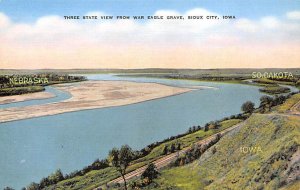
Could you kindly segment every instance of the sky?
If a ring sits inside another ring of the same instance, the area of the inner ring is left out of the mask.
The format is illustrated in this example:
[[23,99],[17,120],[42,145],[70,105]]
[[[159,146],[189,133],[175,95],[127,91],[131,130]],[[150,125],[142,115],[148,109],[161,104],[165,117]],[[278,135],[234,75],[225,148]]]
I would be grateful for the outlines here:
[[[0,0],[0,69],[39,69],[52,68],[60,69],[83,68],[193,68],[201,69],[220,68],[299,68],[300,64],[300,4],[298,0],[251,0],[246,1],[228,0],[88,0]],[[115,16],[133,16],[137,15],[150,16],[184,16],[185,20],[136,20],[132,19],[126,20],[65,20],[63,16],[85,16],[83,15],[98,16],[110,15]],[[199,15],[205,16],[203,20],[188,20],[187,16],[197,16]],[[225,15],[233,15],[236,19],[221,19]],[[219,16],[217,20],[206,19],[206,16]]]

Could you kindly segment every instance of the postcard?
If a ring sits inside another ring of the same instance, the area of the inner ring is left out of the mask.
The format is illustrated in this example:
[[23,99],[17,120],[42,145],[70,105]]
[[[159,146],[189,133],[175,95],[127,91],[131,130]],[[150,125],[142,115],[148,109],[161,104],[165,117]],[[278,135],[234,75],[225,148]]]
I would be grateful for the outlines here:
[[164,0],[4,0],[0,1],[0,189],[13,190],[197,190],[300,190],[300,3],[296,0],[227,0]]

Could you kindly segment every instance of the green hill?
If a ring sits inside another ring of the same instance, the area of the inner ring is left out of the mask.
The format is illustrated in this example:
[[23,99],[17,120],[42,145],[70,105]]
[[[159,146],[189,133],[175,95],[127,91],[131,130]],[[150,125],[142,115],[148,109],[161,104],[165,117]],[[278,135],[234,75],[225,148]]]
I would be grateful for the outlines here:
[[218,189],[243,189],[247,190],[260,189],[296,189],[299,187],[300,165],[300,116],[294,116],[275,114],[255,114],[245,121],[243,125],[226,135],[215,145],[202,155],[200,159],[188,165],[166,169],[161,172],[161,176],[155,181],[157,184],[155,188],[150,186],[146,189],[177,189],[192,190],[207,189],[211,190]]

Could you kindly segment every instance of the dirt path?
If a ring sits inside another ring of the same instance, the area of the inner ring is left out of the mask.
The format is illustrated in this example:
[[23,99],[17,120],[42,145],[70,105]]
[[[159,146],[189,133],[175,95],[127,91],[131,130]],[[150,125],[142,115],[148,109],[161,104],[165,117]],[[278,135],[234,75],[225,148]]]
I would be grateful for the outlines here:
[[300,115],[300,100],[299,102],[293,105],[290,109],[289,113],[295,115]]

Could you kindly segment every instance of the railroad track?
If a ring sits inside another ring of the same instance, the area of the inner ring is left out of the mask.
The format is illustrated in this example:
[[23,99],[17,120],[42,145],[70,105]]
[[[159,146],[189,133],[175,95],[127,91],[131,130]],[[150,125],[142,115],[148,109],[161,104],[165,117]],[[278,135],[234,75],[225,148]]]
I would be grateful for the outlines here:
[[[158,169],[160,169],[168,165],[173,161],[176,160],[177,157],[185,153],[189,150],[190,150],[190,147],[187,147],[181,150],[165,156],[156,160],[152,162],[156,167]],[[194,144],[198,145],[202,145],[207,144],[212,140],[219,134],[222,135],[240,126],[240,124],[237,124],[233,126],[217,133],[204,139],[199,141]],[[133,178],[141,176],[147,167],[147,165],[146,165],[137,169],[126,174],[125,177],[126,180],[129,180]],[[108,185],[109,185],[116,183],[120,183],[118,184],[124,183],[122,176],[117,178],[109,182]],[[95,190],[100,189],[100,187],[96,188],[95,189]]]

